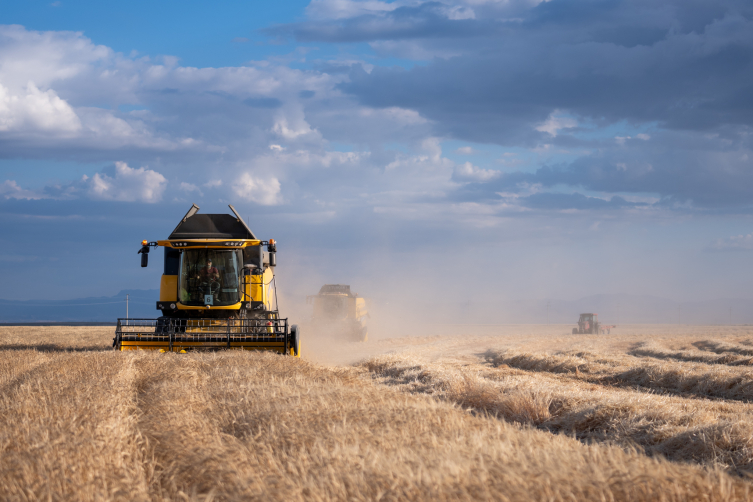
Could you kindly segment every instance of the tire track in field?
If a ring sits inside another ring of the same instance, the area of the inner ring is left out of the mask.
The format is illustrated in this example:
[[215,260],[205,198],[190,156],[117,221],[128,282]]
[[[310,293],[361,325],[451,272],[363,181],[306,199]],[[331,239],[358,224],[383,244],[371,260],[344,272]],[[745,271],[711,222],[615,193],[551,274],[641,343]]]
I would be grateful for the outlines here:
[[223,353],[215,354],[149,354],[137,360],[137,383],[140,412],[139,428],[149,441],[149,455],[155,467],[152,489],[153,499],[226,500],[388,500],[561,500],[728,500],[745,493],[747,486],[738,478],[725,477],[720,471],[657,461],[616,447],[583,445],[569,438],[521,428],[469,414],[462,409],[425,396],[413,396],[361,379],[365,372],[359,368],[328,368],[273,354]]
[[505,351],[499,352],[489,351],[482,355],[488,363],[495,367],[508,367],[522,370],[542,373],[557,374],[565,378],[611,387],[621,387],[691,398],[711,398],[747,402],[753,401],[753,370],[743,366],[711,365],[705,363],[681,361],[660,363],[648,358],[643,358],[627,355],[619,359],[611,358],[586,353],[550,355],[546,354],[520,353],[513,351]]
[[0,499],[59,500],[148,500],[139,451],[139,440],[132,427],[132,404],[127,387],[121,383],[128,381],[127,370],[123,365],[124,360],[114,358],[114,353],[58,353],[47,357],[31,371],[27,371],[0,395]]
[[400,356],[381,356],[360,363],[380,381],[413,392],[427,393],[477,410],[495,415],[507,421],[534,426],[543,430],[571,435],[584,442],[598,441],[638,447],[650,455],[661,455],[671,460],[723,466],[737,473],[753,473],[753,405],[747,403],[716,401],[668,395],[658,395],[637,390],[597,384],[568,375],[507,368],[492,369],[487,366],[428,362]]
[[673,360],[681,362],[689,362],[702,363],[712,365],[718,364],[732,366],[749,366],[753,365],[753,359],[749,356],[744,356],[726,353],[720,354],[711,354],[707,352],[698,350],[678,350],[672,351],[649,343],[647,344],[641,344],[637,347],[628,351],[628,354],[639,357],[647,357],[660,360]]
[[271,354],[233,353],[179,355],[175,354],[99,352],[55,354],[34,376],[0,398],[0,500],[278,500],[283,501],[372,500],[432,500],[592,500],[721,501],[745,499],[750,489],[746,483],[723,472],[656,460],[613,446],[585,445],[561,435],[553,435],[470,414],[459,407],[425,396],[415,396],[372,383],[363,369],[323,367],[300,360]]
[[229,499],[238,499],[240,495],[237,490],[242,484],[237,476],[236,464],[239,458],[237,445],[226,435],[221,434],[211,416],[211,403],[207,391],[207,381],[210,367],[198,357],[173,354],[141,354],[136,361],[137,375],[135,381],[139,414],[137,427],[148,443],[147,456],[152,474],[150,484],[152,496],[159,499],[215,498],[219,487],[226,493],[235,494]]
[[49,355],[32,350],[17,352],[13,353],[13,357],[7,357],[7,353],[2,352],[0,347],[0,360],[0,395],[6,395],[12,392],[24,383],[33,379],[40,371],[44,371],[44,365],[48,363],[53,358]]
[[746,356],[753,356],[753,348],[750,347],[750,342],[742,342],[746,345],[740,345],[727,342],[723,342],[712,340],[705,340],[693,343],[698,349],[713,352],[719,354],[729,353],[730,352]]

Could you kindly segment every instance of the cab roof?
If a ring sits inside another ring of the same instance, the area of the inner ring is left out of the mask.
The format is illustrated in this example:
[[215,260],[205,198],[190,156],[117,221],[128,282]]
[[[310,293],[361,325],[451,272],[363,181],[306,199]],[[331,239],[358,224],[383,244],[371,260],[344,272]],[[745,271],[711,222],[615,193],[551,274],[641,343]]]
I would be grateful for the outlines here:
[[198,214],[199,207],[194,204],[187,214],[173,231],[168,238],[169,240],[194,239],[256,239],[256,237],[241,218],[232,206],[229,207],[235,212],[235,216],[227,214]]

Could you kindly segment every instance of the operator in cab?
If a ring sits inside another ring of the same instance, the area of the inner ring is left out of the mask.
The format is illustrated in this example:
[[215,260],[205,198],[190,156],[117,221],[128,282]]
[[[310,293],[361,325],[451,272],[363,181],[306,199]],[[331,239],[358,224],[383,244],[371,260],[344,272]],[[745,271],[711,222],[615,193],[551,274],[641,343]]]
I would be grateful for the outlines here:
[[203,282],[213,282],[219,280],[219,272],[217,268],[213,266],[211,258],[208,258],[205,266],[200,269],[198,278]]

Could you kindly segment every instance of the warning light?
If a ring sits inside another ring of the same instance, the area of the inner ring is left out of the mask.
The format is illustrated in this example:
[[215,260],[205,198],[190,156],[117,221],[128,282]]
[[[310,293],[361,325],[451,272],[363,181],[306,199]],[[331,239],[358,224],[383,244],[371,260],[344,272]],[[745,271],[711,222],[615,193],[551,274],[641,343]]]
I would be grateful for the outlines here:
[[275,241],[274,239],[270,239],[269,242],[269,244],[273,246],[275,245]]
[[146,240],[142,240],[142,246],[146,246],[148,243],[148,241]]

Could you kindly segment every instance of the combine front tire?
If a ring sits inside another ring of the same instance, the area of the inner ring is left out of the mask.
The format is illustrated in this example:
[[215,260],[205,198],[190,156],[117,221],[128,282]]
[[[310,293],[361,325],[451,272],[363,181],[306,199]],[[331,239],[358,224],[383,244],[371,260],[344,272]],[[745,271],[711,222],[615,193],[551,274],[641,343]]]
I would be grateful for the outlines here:
[[578,334],[578,328],[573,328],[572,330],[572,334]]
[[295,357],[300,357],[300,328],[296,325],[292,325],[290,329],[290,341],[292,353]]

